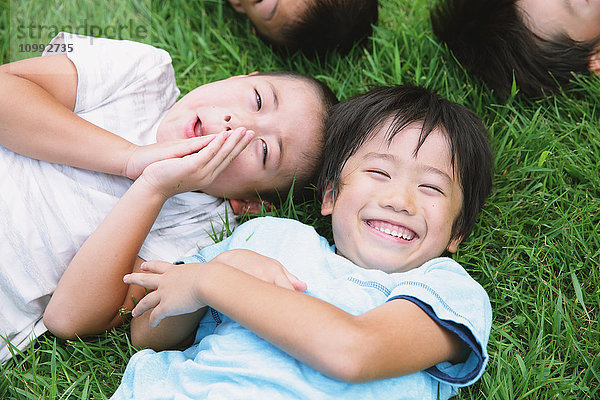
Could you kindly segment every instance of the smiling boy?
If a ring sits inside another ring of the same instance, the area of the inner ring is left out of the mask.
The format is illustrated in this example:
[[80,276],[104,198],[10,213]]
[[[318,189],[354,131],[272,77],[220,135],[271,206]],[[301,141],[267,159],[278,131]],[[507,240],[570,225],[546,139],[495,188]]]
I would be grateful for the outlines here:
[[[452,235],[453,225],[462,207],[462,192],[458,180],[454,175],[447,140],[443,133],[436,130],[429,134],[422,146],[418,146],[423,124],[408,125],[390,142],[380,133],[364,144],[347,161],[342,174],[341,187],[335,196],[333,186],[325,192],[322,209],[323,215],[332,215],[332,224],[337,252],[362,267],[374,266],[389,273],[406,271],[415,268],[447,251],[454,254],[461,239]],[[416,157],[412,154],[419,148]]]
[[509,96],[513,82],[513,75],[520,90],[527,96],[537,97],[554,92],[571,81],[573,72],[583,74],[600,72],[600,0],[440,0],[431,11],[432,29],[440,41],[446,44],[460,63],[469,71],[479,76],[502,97]]
[[[256,218],[238,227],[232,236],[183,261],[187,264],[175,266],[158,260],[142,264],[143,273],[127,275],[124,282],[152,289],[133,310],[132,343],[157,349],[172,348],[195,338],[197,343],[184,352],[144,350],[134,355],[113,398],[160,398],[165,395],[186,398],[318,398],[403,399],[448,398],[480,377],[488,360],[486,348],[491,322],[491,309],[486,293],[457,262],[440,255],[453,252],[470,233],[491,187],[492,156],[481,120],[464,107],[451,103],[424,89],[402,86],[375,90],[335,106],[328,124],[325,163],[320,185],[323,195],[321,214],[331,215],[334,247],[310,227],[292,219]],[[126,212],[143,226],[154,208],[132,211],[137,195],[162,189],[161,179],[152,179],[154,188],[146,182],[159,171],[160,162],[150,166],[120,202],[120,209],[109,215],[104,225]],[[111,238],[115,245],[127,239],[132,246],[144,239],[129,232]]]
[[[325,116],[336,98],[327,87],[309,77],[292,73],[253,74],[234,77],[199,87],[177,101],[179,94],[168,52],[141,43],[84,37],[61,33],[51,43],[67,43],[72,52],[24,60],[0,66],[0,82],[5,94],[0,102],[0,169],[7,172],[0,181],[0,252],[4,258],[0,268],[0,295],[3,300],[0,316],[0,335],[21,349],[47,329],[41,318],[59,280],[83,243],[147,166],[155,161],[187,156],[185,175],[175,184],[180,191],[166,202],[138,253],[121,262],[130,270],[146,259],[162,258],[175,259],[214,242],[211,236],[236,225],[235,215],[248,210],[258,210],[289,190],[296,176],[296,187],[302,187],[319,168]],[[79,320],[47,318],[58,332],[68,337],[100,332],[122,322],[119,312],[126,290],[101,292],[106,275],[104,269],[92,270],[76,263],[70,266],[64,286],[81,274],[92,280],[86,298],[76,295],[75,305],[87,306],[86,299],[96,305]],[[0,361],[6,360],[11,354],[4,341],[0,339]],[[62,298],[56,295],[52,300],[58,310],[62,308]],[[105,309],[97,297],[98,293],[109,300]]]

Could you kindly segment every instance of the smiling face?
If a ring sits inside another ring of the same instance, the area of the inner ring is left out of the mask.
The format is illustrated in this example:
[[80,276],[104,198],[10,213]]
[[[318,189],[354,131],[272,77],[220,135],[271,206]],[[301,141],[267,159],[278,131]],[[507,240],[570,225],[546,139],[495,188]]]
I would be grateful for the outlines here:
[[389,273],[406,271],[419,266],[425,262],[441,255],[445,250],[456,252],[460,239],[452,239],[452,227],[461,210],[462,200],[462,191],[452,169],[450,152],[446,137],[437,130],[433,130],[415,156],[414,151],[417,145],[421,129],[420,125],[412,124],[397,134],[389,145],[384,135],[389,124],[385,124],[371,140],[367,140],[347,162],[342,171],[341,188],[334,200],[331,188],[325,191],[322,207],[322,215],[331,214],[334,240],[338,253],[363,268],[379,269]]
[[254,27],[263,36],[278,44],[283,44],[284,40],[280,33],[281,29],[285,24],[297,21],[301,15],[314,0],[229,0],[230,3],[237,12],[246,14]]
[[519,0],[517,3],[524,15],[525,22],[532,31],[540,37],[547,38],[563,33],[576,41],[592,41],[600,38],[600,0]]
[[167,113],[157,129],[157,142],[219,133],[241,127],[255,131],[255,138],[242,152],[203,192],[219,197],[252,200],[257,198],[256,194],[277,189],[288,189],[295,173],[313,167],[305,164],[306,154],[317,159],[321,147],[323,131],[322,120],[323,106],[316,89],[302,79],[281,76],[249,75],[230,78],[198,87],[179,100]]

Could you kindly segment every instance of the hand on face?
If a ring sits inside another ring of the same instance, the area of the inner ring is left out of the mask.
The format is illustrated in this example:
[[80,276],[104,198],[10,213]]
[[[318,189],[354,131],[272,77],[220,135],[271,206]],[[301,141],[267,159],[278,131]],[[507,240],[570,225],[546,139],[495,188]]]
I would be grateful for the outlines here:
[[[237,157],[252,140],[254,133],[243,128],[239,128],[233,131],[223,132],[212,137],[205,136],[197,139],[201,148],[197,152],[178,158],[172,158],[159,161],[147,166],[140,177],[154,187],[167,198],[179,193],[191,191],[201,191],[213,182],[216,177]],[[195,141],[196,139],[184,139],[183,141]]]
[[160,142],[142,146],[132,146],[132,150],[123,169],[122,175],[134,180],[140,176],[147,166],[158,161],[174,158],[180,158],[197,152],[208,145],[214,137],[214,135],[196,138],[172,140],[165,142]]
[[270,192],[275,189],[282,189],[287,191],[296,172],[313,168],[306,160],[318,159],[323,131],[320,117],[323,106],[321,99],[314,87],[303,80],[284,76],[251,75],[238,76],[200,86],[183,97],[166,113],[157,130],[157,142],[163,142],[178,139],[192,139],[242,127],[255,132],[254,139],[236,159],[203,192],[218,197],[233,199],[256,200],[258,194]]

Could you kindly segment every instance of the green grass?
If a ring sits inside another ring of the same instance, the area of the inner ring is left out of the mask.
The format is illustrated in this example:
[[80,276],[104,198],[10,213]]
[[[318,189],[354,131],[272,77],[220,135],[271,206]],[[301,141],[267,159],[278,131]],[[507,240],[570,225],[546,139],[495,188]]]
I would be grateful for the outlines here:
[[[152,15],[145,15],[151,35],[149,42],[171,53],[178,83],[183,94],[203,83],[257,70],[291,69],[317,76],[327,82],[342,100],[373,86],[410,83],[426,86],[478,112],[490,129],[495,157],[494,189],[471,238],[462,245],[456,257],[489,293],[495,317],[488,349],[491,360],[481,381],[461,391],[457,399],[600,399],[600,233],[600,120],[600,79],[589,77],[579,78],[575,89],[546,100],[530,101],[516,94],[505,102],[499,101],[481,82],[468,76],[433,38],[428,20],[427,0],[380,0],[380,22],[367,49],[356,48],[346,57],[331,55],[316,63],[298,55],[279,57],[252,35],[248,22],[234,13],[225,0],[151,2],[129,1],[140,8],[152,3]],[[116,387],[129,357],[135,351],[129,344],[126,327],[78,342],[58,340],[46,333],[36,344],[1,367],[0,392],[1,399],[100,399],[109,397]],[[282,213],[314,225],[324,234],[329,236],[328,222],[320,217],[315,202],[285,207]],[[0,56],[4,62],[14,58],[9,25],[8,0],[0,0]],[[44,21],[44,2],[25,2],[28,18]],[[66,15],[90,9],[61,3]],[[101,24],[112,19],[106,9],[95,16]]]

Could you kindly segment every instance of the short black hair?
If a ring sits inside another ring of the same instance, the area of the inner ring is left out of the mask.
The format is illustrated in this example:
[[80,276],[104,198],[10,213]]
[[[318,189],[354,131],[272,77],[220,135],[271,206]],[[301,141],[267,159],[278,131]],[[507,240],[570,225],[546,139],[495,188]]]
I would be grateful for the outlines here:
[[319,120],[322,125],[323,134],[320,139],[311,144],[311,148],[317,152],[311,152],[305,151],[301,152],[301,161],[306,168],[300,169],[288,177],[290,182],[289,186],[284,188],[277,188],[264,192],[259,193],[260,198],[275,204],[279,203],[281,199],[285,200],[287,196],[287,192],[294,186],[294,193],[301,194],[307,185],[314,184],[319,174],[323,162],[322,155],[322,149],[324,145],[326,132],[325,125],[331,109],[339,100],[330,88],[323,82],[311,76],[294,71],[271,71],[267,72],[261,72],[257,75],[280,77],[294,79],[302,81],[310,85],[316,92],[320,100],[321,106],[320,110],[314,110],[320,113]]
[[541,97],[556,91],[570,82],[574,73],[587,74],[590,60],[598,41],[582,42],[574,41],[565,34],[559,34],[547,40],[533,33],[524,22],[527,17],[518,6],[517,0],[441,0],[429,11],[434,33],[441,42],[445,43],[465,69],[481,78],[502,98],[506,98],[511,92],[513,77],[521,91],[528,97]]
[[378,17],[378,0],[315,0],[308,3],[305,12],[296,20],[283,25],[280,31],[283,42],[277,43],[259,34],[262,39],[280,50],[286,48],[294,51],[298,50],[310,57],[323,55],[330,50],[335,50],[344,55],[352,48],[355,43],[362,43],[372,32],[372,24],[376,24]]
[[376,88],[364,94],[356,96],[333,107],[326,126],[327,134],[324,152],[324,164],[318,187],[321,194],[331,185],[335,199],[342,187],[341,174],[346,162],[367,141],[377,134],[386,122],[392,119],[385,136],[389,142],[406,127],[414,122],[422,124],[421,132],[415,155],[433,130],[438,129],[447,137],[450,148],[452,166],[458,178],[463,196],[463,201],[460,213],[452,227],[452,238],[466,239],[472,231],[478,214],[491,190],[492,180],[493,157],[488,138],[489,134],[479,117],[466,107],[447,100],[427,89],[409,85]]

